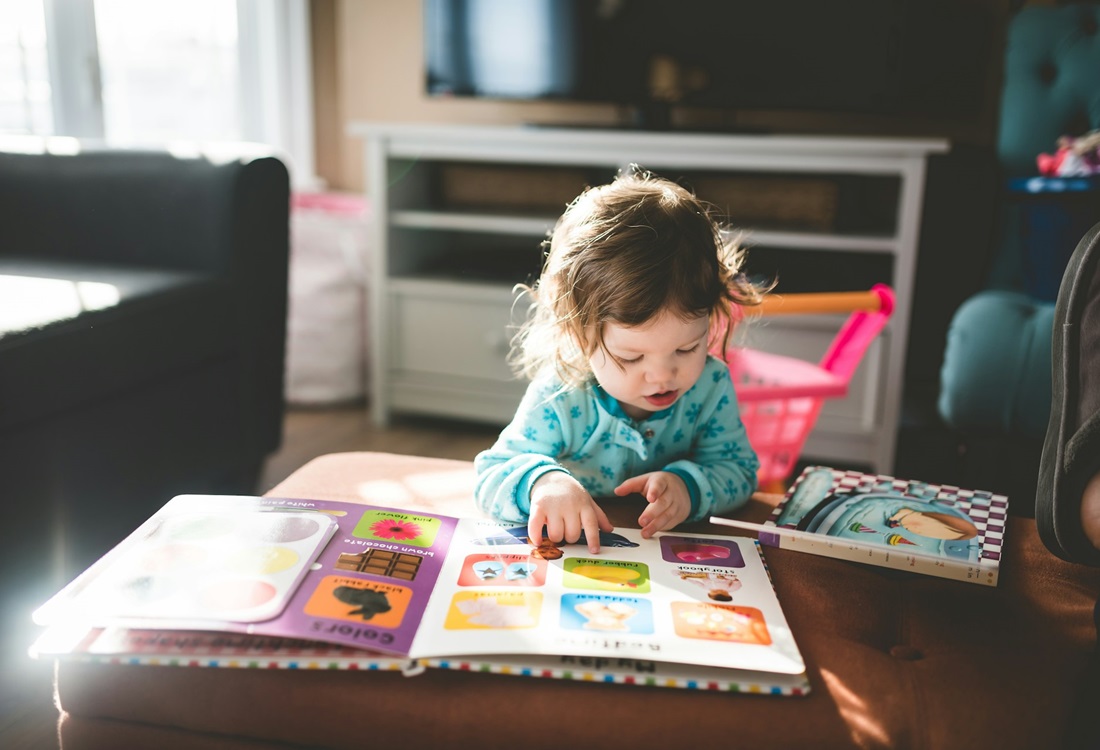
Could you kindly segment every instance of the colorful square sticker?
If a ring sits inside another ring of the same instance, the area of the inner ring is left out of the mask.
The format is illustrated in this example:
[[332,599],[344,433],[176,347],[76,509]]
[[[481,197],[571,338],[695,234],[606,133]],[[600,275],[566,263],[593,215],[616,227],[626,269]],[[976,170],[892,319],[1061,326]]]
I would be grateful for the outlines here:
[[562,629],[606,632],[612,633],[652,634],[654,630],[652,606],[648,600],[638,598],[595,594],[572,593],[563,595],[561,602],[561,612],[560,621]]
[[459,586],[524,586],[528,587],[541,586],[545,584],[547,564],[544,560],[527,555],[513,554],[472,554],[465,557],[458,581]]
[[364,623],[383,628],[397,628],[401,623],[408,608],[412,593],[411,589],[397,585],[341,576],[326,576],[318,585],[304,607],[305,613],[312,616],[344,620],[359,623]]
[[764,645],[770,645],[772,641],[762,611],[752,607],[696,602],[672,602],[672,612],[676,634],[685,638]]
[[591,558],[567,558],[564,563],[563,584],[569,588],[635,593],[649,593],[651,589],[648,565],[638,562]]
[[667,535],[660,537],[662,557],[666,562],[728,567],[745,567],[745,562],[737,543],[731,539],[671,536]]
[[365,512],[353,530],[352,535],[358,538],[367,539],[393,544],[399,544],[417,547],[431,547],[441,526],[441,519],[432,517],[399,512],[379,510],[371,510]]
[[463,591],[454,595],[444,623],[445,628],[454,630],[475,629],[514,629],[533,628],[538,625],[542,603],[542,594],[534,591],[515,590],[511,591]]

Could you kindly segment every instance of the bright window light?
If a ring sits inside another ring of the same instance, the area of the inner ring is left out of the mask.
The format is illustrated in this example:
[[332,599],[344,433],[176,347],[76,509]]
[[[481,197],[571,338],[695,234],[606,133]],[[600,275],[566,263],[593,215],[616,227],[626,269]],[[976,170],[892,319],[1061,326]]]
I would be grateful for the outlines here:
[[251,142],[269,145],[286,163],[297,189],[317,188],[314,170],[308,0],[0,0],[0,135],[67,136],[122,147],[155,147],[174,142]]
[[241,127],[237,13],[235,4],[221,0],[189,0],[185,4],[125,0],[95,0],[96,37],[98,41],[105,137],[112,142],[140,143],[184,139],[209,140],[244,140]]
[[0,23],[0,133],[33,133],[48,134],[53,132],[53,121],[51,107],[51,92],[46,40],[46,29],[42,0],[2,0],[3,23]]
[[12,275],[0,275],[0,338],[6,333],[34,328],[77,317],[84,311],[104,309],[118,304],[120,300],[119,288],[107,283],[44,278]]

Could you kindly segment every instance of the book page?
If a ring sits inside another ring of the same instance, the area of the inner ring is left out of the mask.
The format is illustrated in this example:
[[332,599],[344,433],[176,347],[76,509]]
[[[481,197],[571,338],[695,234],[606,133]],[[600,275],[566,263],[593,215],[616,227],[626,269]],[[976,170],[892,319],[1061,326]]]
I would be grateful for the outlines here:
[[803,673],[804,667],[756,545],[751,539],[665,532],[646,541],[636,529],[623,529],[601,534],[601,553],[592,556],[584,543],[534,549],[526,541],[526,528],[464,518],[459,523],[412,651],[413,657],[488,654],[564,655],[638,659],[791,674]]
[[173,630],[207,630],[316,640],[401,655],[407,654],[445,558],[456,519],[376,506],[305,499],[186,495],[174,498],[148,521],[34,614],[38,623]]
[[[775,674],[801,675],[805,670],[755,542],[751,539],[664,532],[647,541],[633,528],[601,535],[601,553],[589,555],[586,544],[530,546],[523,527],[476,519],[460,519],[384,507],[318,500],[216,496],[181,496],[173,499],[122,543],[35,614],[41,624],[66,626],[81,637],[71,640],[73,649],[89,628],[167,631],[213,631],[316,641],[410,657],[481,655],[572,656],[709,666]],[[272,592],[271,600],[206,594],[221,592],[227,581],[243,582],[232,560],[249,560],[247,590]],[[118,642],[99,639],[99,649],[109,643],[121,657]],[[46,650],[56,655],[66,649],[55,645]],[[127,648],[146,643],[130,639]]]

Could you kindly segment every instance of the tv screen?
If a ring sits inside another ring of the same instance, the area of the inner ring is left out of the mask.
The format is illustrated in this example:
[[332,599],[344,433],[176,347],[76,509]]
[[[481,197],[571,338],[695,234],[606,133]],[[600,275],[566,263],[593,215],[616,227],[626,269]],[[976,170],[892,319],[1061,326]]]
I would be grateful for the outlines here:
[[426,89],[430,95],[504,99],[606,102],[643,107],[653,105],[748,109],[797,109],[895,115],[966,116],[977,113],[985,102],[993,25],[988,4],[970,0],[425,0]]

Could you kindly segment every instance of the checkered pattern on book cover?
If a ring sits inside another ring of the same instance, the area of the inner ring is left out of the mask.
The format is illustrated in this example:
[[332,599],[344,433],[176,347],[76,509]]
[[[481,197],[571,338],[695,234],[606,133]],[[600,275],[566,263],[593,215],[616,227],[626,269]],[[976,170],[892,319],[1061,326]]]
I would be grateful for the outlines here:
[[[980,544],[980,553],[983,560],[1000,561],[1007,515],[1008,497],[987,491],[965,489],[949,485],[940,485],[860,472],[829,469],[833,473],[832,493],[862,494],[876,492],[892,492],[925,501],[948,503],[968,516],[978,529]],[[811,466],[806,468],[787,491],[786,498],[790,497],[802,480],[812,471],[828,467]],[[771,514],[768,523],[774,524],[782,510],[782,502]]]

